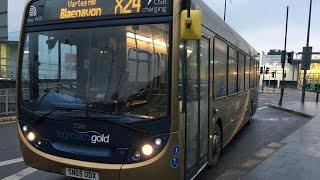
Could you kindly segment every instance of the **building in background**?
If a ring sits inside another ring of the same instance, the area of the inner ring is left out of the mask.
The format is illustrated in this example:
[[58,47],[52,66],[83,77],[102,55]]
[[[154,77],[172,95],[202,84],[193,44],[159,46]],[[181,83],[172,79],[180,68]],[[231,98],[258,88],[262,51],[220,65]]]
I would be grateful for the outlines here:
[[[281,61],[281,50],[271,50],[266,55],[265,52],[262,52],[261,62],[260,63],[260,67],[270,68],[269,69],[269,74],[265,74],[264,82],[264,86],[277,87],[281,87],[282,83],[282,79],[283,73]],[[298,76],[299,68],[300,67],[295,64],[291,65],[286,62],[285,69],[286,77],[284,83],[285,87],[296,88],[298,83]],[[260,86],[262,86],[263,75],[261,75],[260,78]],[[272,77],[272,72],[275,72],[275,77]]]
[[[306,89],[310,91],[314,91],[319,90],[320,86],[320,54],[318,55],[312,55],[310,70],[307,71],[307,83],[306,81],[307,86]],[[294,60],[294,65],[295,63],[297,67],[298,66],[299,71],[298,84],[298,88],[301,89],[303,84],[303,78],[304,72],[305,71],[301,70],[301,63],[302,55],[297,55],[297,59]]]
[[[17,54],[20,29],[23,12],[24,7],[27,0],[0,0],[0,77],[2,81],[13,80],[15,79],[16,74]],[[0,83],[0,88],[3,86],[7,86]]]
[[[282,83],[282,77],[283,73],[281,63],[281,50],[270,50],[266,55],[263,51],[261,59],[260,66],[261,67],[269,68],[269,74],[265,74],[264,85],[265,86],[275,87],[280,88]],[[294,58],[292,65],[286,61],[285,69],[286,75],[285,81],[284,83],[286,88],[293,88],[302,89],[303,81],[303,70],[301,70],[301,66],[302,56],[301,54],[297,54]],[[320,54],[318,55],[312,55],[312,58],[310,70],[307,71],[307,85],[306,89],[310,91],[314,91],[320,88]],[[262,86],[263,74],[260,77],[260,86]],[[272,77],[272,72],[276,72],[275,77]]]

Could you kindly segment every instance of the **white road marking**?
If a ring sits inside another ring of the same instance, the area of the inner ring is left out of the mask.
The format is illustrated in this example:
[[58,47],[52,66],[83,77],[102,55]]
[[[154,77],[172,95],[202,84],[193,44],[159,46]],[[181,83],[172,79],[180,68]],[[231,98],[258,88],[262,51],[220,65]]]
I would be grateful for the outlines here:
[[23,158],[16,158],[18,159],[14,159],[0,162],[0,167],[3,166],[4,166],[17,163],[22,162],[23,162]]
[[26,176],[27,176],[35,172],[36,171],[38,170],[33,168],[32,168],[28,167],[30,168],[27,168],[17,173],[7,177],[1,180],[19,180],[25,177]]
[[260,108],[256,109],[259,110],[270,108],[268,107],[262,107]]
[[4,122],[0,123],[0,125],[9,124],[18,122],[16,121],[11,121],[9,122]]

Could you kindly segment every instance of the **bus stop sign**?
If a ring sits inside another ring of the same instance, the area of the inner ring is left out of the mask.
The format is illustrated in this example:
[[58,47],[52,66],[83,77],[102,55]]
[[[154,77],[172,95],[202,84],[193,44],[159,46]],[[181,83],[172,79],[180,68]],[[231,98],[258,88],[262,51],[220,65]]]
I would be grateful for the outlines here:
[[310,70],[311,61],[312,55],[312,47],[303,47],[302,61],[302,65],[301,69],[304,70]]

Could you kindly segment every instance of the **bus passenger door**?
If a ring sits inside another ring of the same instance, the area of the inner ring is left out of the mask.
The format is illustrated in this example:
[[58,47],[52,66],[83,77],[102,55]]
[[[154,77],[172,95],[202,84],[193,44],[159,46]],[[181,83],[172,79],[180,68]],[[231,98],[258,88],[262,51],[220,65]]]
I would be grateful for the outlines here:
[[186,174],[186,179],[192,178],[201,168],[205,166],[208,160],[208,109],[209,89],[208,84],[209,78],[209,39],[204,38],[199,41],[187,41],[186,45],[186,49],[184,62],[185,66],[184,85],[185,94],[184,101],[184,108],[186,113],[185,126],[186,154],[186,162],[185,166]]

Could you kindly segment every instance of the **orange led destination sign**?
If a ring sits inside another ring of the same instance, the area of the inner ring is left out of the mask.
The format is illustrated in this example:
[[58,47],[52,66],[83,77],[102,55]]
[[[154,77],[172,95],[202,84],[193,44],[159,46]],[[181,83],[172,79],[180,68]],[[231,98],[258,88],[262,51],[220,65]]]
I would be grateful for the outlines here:
[[[82,18],[87,17],[92,17],[101,16],[102,14],[102,8],[96,7],[97,3],[97,0],[77,0],[79,1],[68,0],[68,8],[62,8],[60,11],[60,19]],[[74,9],[72,8],[81,8],[79,9]]]
[[29,12],[27,20],[27,23],[33,23],[50,21],[57,20],[79,19],[106,16],[119,16],[123,15],[146,16],[153,16],[172,15],[172,4],[173,0],[40,0],[32,3],[29,8]]

